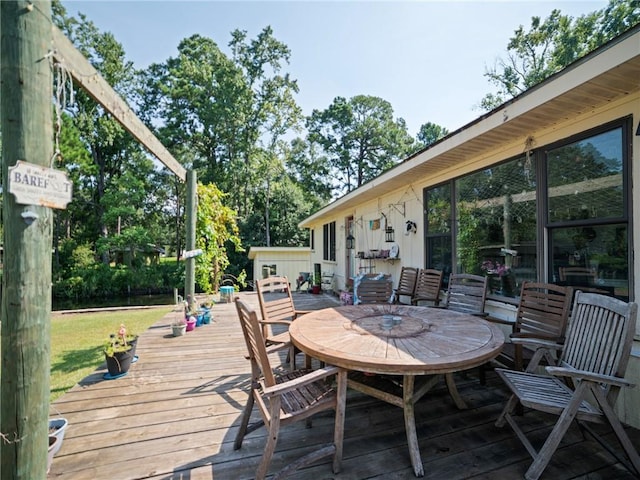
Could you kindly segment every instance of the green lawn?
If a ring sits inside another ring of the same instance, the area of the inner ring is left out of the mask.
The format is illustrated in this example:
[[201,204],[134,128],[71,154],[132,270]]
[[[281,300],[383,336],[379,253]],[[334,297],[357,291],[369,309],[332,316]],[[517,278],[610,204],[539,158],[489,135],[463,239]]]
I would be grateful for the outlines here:
[[128,332],[138,334],[143,332],[173,309],[170,306],[166,308],[142,309],[138,310],[56,315],[52,315],[51,336],[51,388],[50,401],[52,402],[92,372],[104,362],[103,345],[109,339],[109,335],[118,331],[120,324],[124,323]]

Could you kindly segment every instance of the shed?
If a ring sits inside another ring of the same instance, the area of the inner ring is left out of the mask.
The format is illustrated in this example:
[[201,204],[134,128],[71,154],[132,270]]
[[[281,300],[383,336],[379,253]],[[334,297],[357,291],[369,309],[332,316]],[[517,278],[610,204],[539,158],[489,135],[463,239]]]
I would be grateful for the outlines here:
[[249,249],[248,258],[253,261],[253,279],[255,280],[267,277],[271,275],[286,276],[289,280],[290,284],[296,285],[295,281],[301,272],[312,272],[311,257],[311,251],[309,247],[256,247],[254,246]]

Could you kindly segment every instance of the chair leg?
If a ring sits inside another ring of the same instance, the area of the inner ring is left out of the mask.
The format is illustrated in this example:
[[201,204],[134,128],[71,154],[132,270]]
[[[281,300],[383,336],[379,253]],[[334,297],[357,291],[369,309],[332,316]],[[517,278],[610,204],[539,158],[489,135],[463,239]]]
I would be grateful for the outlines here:
[[[598,387],[594,385],[590,389],[608,420],[616,436],[632,464],[636,474],[640,477],[640,457],[637,451],[631,442],[617,416],[607,401],[603,393]],[[599,438],[595,437],[600,442],[606,447],[606,444],[601,442]]]
[[269,424],[267,441],[263,453],[261,461],[256,472],[256,480],[264,480],[268,471],[271,460],[276,447],[279,433],[280,423],[280,398],[271,398],[271,416]]
[[579,384],[566,408],[563,411],[553,429],[531,465],[525,474],[526,480],[537,480],[542,474],[551,459],[551,457],[556,450],[564,435],[574,419],[578,411],[580,404],[585,397],[585,393],[588,388],[588,382],[584,381]]
[[334,438],[335,452],[333,460],[333,473],[338,474],[341,469],[341,464],[343,452],[344,426],[346,407],[347,375],[347,370],[340,370],[337,375],[336,398],[336,405],[334,429]]
[[241,418],[241,422],[240,427],[237,433],[234,444],[234,450],[237,450],[241,448],[244,437],[247,433],[247,429],[254,403],[253,387],[250,392]]
[[495,423],[495,426],[499,428],[504,427],[506,420],[506,416],[513,414],[516,408],[519,404],[518,397],[514,394],[512,394]]

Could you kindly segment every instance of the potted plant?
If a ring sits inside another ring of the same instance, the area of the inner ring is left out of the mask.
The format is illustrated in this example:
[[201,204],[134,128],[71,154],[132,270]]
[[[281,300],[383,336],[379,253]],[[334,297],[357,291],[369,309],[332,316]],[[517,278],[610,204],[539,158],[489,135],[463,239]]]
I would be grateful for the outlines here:
[[121,324],[117,334],[111,334],[109,339],[104,346],[104,351],[108,372],[104,376],[105,379],[115,379],[126,374],[134,360],[135,354],[135,349],[137,342],[137,336],[128,333],[124,324]]
[[319,294],[321,290],[321,275],[316,273],[313,278],[313,282],[312,291],[313,294]]
[[174,337],[181,336],[185,334],[187,326],[187,321],[184,317],[180,316],[181,317],[176,318],[171,325],[173,334]]

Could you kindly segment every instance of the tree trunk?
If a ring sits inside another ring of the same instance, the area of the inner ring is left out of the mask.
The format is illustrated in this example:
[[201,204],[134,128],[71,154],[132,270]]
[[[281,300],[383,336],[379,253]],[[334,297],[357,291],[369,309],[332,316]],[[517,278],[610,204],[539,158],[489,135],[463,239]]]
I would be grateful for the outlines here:
[[[3,177],[4,263],[1,315],[2,333],[1,345],[0,430],[5,439],[0,443],[1,479],[6,480],[46,478],[47,463],[50,380],[50,338],[52,213],[48,207],[16,204],[14,195],[9,193],[9,169],[19,160],[50,168],[53,155],[52,98],[52,76],[48,54],[51,47],[51,1],[5,1],[0,2],[0,55],[2,59],[0,112],[2,137],[2,173]],[[38,216],[31,224],[25,222],[21,214],[28,211]]]

